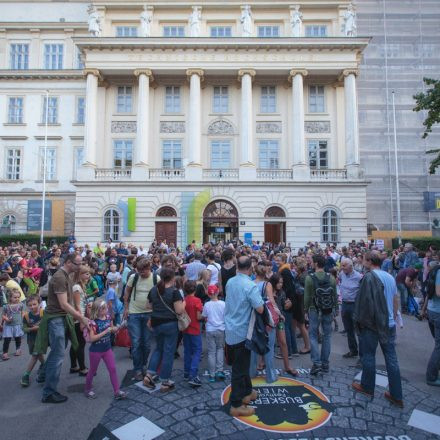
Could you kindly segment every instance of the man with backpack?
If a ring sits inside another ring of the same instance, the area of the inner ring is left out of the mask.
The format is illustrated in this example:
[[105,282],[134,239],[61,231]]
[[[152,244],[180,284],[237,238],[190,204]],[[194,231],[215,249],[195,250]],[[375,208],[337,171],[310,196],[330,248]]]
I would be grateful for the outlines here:
[[[326,260],[322,255],[313,255],[313,264],[315,272],[307,276],[305,281],[304,304],[305,311],[308,315],[309,323],[309,330],[311,349],[311,358],[313,365],[310,374],[315,375],[322,371],[326,374],[329,370],[329,359],[331,348],[331,336],[332,330],[333,314],[337,312],[337,298],[336,281],[332,276],[324,271]],[[318,332],[320,325],[323,331],[321,353],[319,353]]]

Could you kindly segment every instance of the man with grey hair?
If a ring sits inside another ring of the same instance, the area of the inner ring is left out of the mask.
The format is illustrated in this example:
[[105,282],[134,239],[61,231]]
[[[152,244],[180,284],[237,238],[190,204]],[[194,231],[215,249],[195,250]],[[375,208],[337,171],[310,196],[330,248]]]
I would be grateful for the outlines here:
[[413,267],[418,263],[420,262],[417,252],[414,251],[414,246],[409,242],[405,244],[404,249],[404,254],[403,269]]
[[343,355],[344,358],[352,358],[357,357],[359,353],[357,340],[356,339],[353,318],[354,306],[357,295],[359,291],[359,287],[362,276],[361,274],[353,269],[353,263],[351,259],[343,257],[341,261],[341,270],[338,277],[340,290],[342,301],[341,316],[344,327],[347,333],[349,352]]

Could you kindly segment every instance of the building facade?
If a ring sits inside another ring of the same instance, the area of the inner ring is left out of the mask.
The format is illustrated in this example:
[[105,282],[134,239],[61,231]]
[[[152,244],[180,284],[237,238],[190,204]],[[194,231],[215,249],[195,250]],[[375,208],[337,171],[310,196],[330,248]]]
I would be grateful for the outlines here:
[[48,196],[45,230],[49,233],[74,231],[80,243],[109,239],[147,244],[157,237],[182,246],[191,241],[240,239],[247,240],[285,241],[298,248],[309,240],[343,242],[367,237],[366,180],[360,161],[357,85],[362,55],[370,38],[356,36],[356,23],[349,1],[342,0],[287,2],[254,1],[221,3],[213,0],[191,3],[179,0],[150,2],[106,0],[93,2],[92,8],[85,2],[0,2],[5,13],[0,24],[0,67],[1,175],[0,211],[4,230],[20,232],[37,231],[44,172]]

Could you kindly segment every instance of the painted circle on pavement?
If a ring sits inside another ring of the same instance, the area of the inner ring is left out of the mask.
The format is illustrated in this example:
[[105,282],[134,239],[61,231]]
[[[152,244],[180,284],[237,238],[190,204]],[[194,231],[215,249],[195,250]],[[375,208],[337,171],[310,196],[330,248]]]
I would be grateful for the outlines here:
[[[315,429],[327,423],[331,417],[334,408],[330,401],[321,391],[306,383],[293,379],[281,377],[275,382],[268,385],[263,378],[256,378],[252,379],[253,388],[259,392],[259,397],[248,405],[255,408],[255,415],[248,417],[235,417],[241,422],[254,428],[266,431],[282,433],[298,433]],[[221,401],[224,406],[229,402],[231,390],[231,384],[222,392]]]

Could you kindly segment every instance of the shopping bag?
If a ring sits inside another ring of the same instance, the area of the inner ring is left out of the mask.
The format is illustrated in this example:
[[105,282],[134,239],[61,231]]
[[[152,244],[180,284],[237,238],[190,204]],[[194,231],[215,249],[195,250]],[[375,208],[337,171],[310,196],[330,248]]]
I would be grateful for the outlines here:
[[122,327],[116,332],[115,339],[115,344],[113,345],[120,347],[131,347],[131,342],[129,334],[127,327]]

